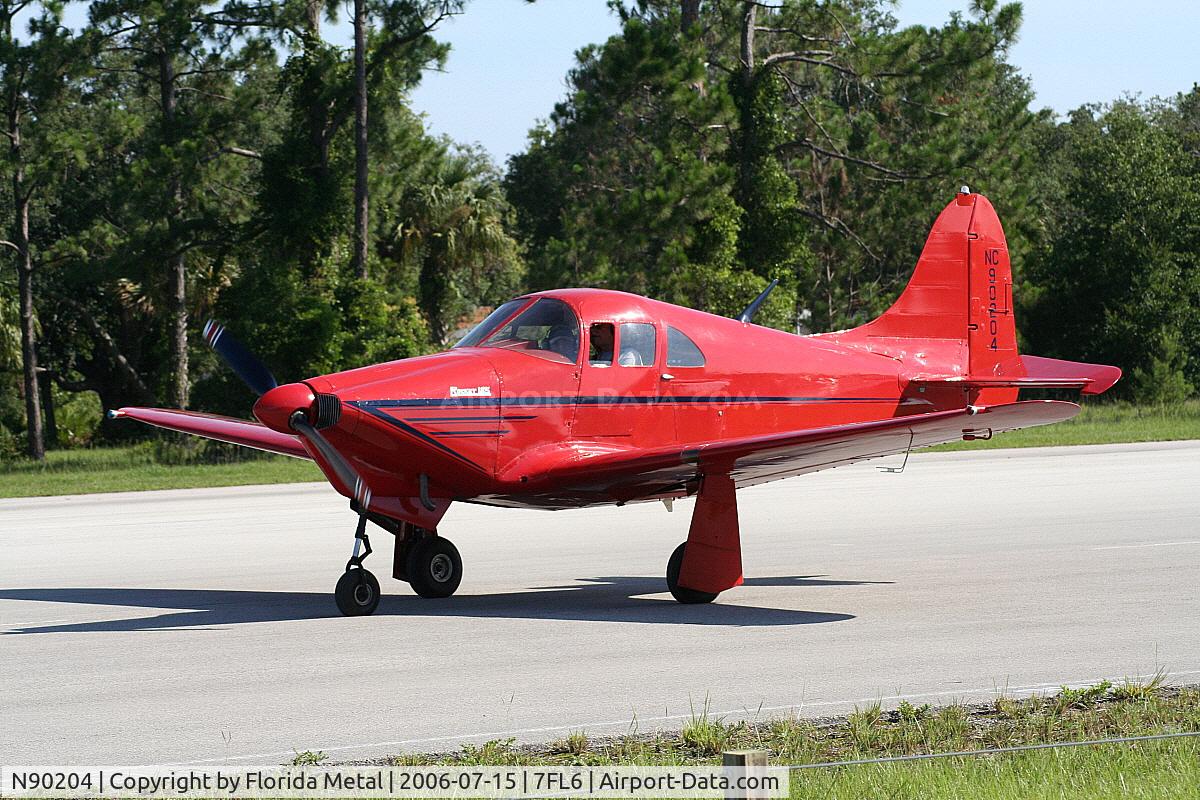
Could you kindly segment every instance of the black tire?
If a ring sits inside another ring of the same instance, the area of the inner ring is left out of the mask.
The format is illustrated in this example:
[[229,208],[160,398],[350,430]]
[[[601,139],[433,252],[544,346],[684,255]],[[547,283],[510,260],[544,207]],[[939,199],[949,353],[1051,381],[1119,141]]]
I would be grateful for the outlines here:
[[343,616],[360,616],[371,615],[378,607],[381,595],[379,582],[371,572],[362,568],[355,568],[345,571],[337,582],[334,594],[336,603]]
[[410,547],[406,566],[407,580],[418,595],[427,598],[442,598],[451,596],[458,589],[462,576],[462,560],[455,546],[448,540],[438,535],[416,540]]
[[715,600],[719,593],[713,593],[703,592],[679,586],[678,579],[683,561],[686,543],[681,543],[672,554],[668,562],[666,574],[666,579],[670,592],[679,603],[686,604],[698,604],[709,603]]

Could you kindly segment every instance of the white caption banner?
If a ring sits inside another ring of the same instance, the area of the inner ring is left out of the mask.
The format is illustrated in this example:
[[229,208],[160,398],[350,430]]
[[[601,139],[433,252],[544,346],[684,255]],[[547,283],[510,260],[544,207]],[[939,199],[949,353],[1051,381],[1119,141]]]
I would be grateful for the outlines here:
[[728,797],[783,798],[789,795],[790,771],[785,767],[491,767],[317,767],[208,768],[114,767],[35,767],[0,767],[0,796],[7,798],[53,797],[58,798],[362,798],[533,798],[568,797],[621,798],[697,798]]

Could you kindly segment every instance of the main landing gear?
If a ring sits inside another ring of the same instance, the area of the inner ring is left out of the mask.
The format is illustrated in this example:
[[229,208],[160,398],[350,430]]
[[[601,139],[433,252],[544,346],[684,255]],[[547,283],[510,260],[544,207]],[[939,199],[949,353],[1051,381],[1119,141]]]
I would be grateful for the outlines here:
[[[408,582],[419,596],[427,598],[442,598],[452,596],[459,586],[462,576],[462,561],[458,550],[448,539],[414,525],[371,514],[370,519],[396,536],[392,577]],[[377,609],[380,599],[380,585],[374,575],[363,566],[363,560],[373,552],[365,529],[368,515],[360,512],[353,553],[335,587],[334,596],[338,609],[346,616],[370,615]]]
[[676,548],[668,562],[666,573],[668,589],[676,600],[683,604],[710,604],[721,592],[743,583],[735,483],[728,473],[714,472],[703,476],[698,492],[687,541]]
[[420,596],[426,598],[442,598],[450,596],[456,591],[461,581],[462,573],[462,560],[456,547],[448,539],[435,535],[430,535],[415,540],[409,548],[405,564],[407,579],[414,591]]
[[673,597],[681,604],[699,604],[710,603],[716,599],[719,593],[699,591],[680,586],[678,581],[686,547],[686,543],[681,543],[673,552],[667,564],[666,577],[669,590]]

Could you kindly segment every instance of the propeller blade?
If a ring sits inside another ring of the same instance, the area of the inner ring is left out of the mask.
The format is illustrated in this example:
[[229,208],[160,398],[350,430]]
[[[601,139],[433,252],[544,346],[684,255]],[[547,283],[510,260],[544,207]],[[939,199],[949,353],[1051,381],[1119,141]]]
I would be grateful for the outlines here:
[[770,283],[746,308],[737,318],[739,322],[750,323],[760,307],[765,301],[771,292],[779,283],[778,279],[773,279]]
[[299,409],[289,418],[292,429],[309,441],[329,464],[343,484],[351,489],[352,497],[363,511],[367,510],[371,499],[371,491],[366,482],[340,453],[309,421],[305,412]]
[[255,393],[260,396],[279,385],[267,367],[249,350],[228,332],[225,327],[214,320],[210,320],[204,325],[203,334],[207,343]]

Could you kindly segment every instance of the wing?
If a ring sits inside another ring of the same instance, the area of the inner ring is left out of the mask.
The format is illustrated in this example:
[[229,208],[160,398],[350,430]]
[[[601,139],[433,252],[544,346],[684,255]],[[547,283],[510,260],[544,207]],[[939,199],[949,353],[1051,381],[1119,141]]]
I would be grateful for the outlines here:
[[692,493],[701,474],[714,470],[731,475],[739,488],[938,444],[968,438],[989,439],[993,433],[1059,422],[1073,417],[1080,409],[1076,404],[1058,401],[1027,401],[978,408],[953,410],[860,423],[739,438],[683,448],[676,447],[653,450],[558,450],[556,464],[525,465],[526,475],[510,474],[510,478],[523,481],[521,496],[487,498],[482,501],[508,505],[535,505],[554,507],[636,501]]
[[110,413],[116,417],[128,417],[154,426],[298,458],[312,459],[297,437],[279,433],[257,422],[209,414],[167,409],[127,407]]

